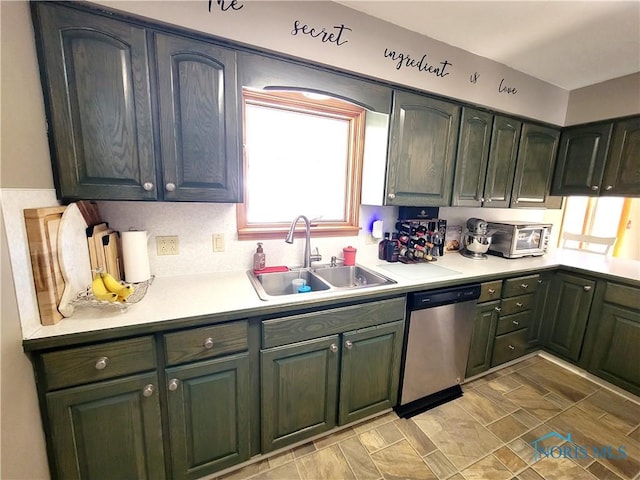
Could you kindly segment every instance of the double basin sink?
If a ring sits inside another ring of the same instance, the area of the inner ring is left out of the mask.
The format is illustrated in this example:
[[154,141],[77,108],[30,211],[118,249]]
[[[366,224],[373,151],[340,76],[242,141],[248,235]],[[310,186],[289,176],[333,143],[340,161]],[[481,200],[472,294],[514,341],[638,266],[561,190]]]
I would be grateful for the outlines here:
[[332,292],[355,289],[359,289],[396,283],[394,280],[358,265],[354,266],[323,266],[293,269],[285,272],[278,272],[257,274],[252,271],[247,272],[250,280],[258,295],[263,300],[268,300],[274,297],[297,294],[291,282],[296,279],[303,279],[313,292]]

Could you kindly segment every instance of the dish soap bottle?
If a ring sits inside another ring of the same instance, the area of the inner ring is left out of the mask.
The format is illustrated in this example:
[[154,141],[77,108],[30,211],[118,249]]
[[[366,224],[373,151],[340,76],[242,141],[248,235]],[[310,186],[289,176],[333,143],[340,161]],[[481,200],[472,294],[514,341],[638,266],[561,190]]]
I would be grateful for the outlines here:
[[254,253],[253,265],[253,269],[256,270],[261,270],[265,268],[266,261],[264,252],[262,247],[262,243],[257,243],[258,246],[255,255]]

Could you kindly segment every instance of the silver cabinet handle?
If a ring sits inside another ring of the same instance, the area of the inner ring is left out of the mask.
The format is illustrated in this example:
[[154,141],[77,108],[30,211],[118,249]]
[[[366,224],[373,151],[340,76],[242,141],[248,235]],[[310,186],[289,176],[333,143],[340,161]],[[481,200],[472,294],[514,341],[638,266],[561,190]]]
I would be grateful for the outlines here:
[[330,348],[331,352],[336,353],[338,350],[338,346],[334,343],[335,344],[331,344],[329,348]]
[[515,320],[513,320],[512,323],[517,326],[519,325],[519,322]]
[[146,182],[143,184],[143,188],[145,191],[149,191],[153,190],[154,186],[154,184],[150,182]]
[[485,201],[489,202],[492,202],[492,199],[490,198]]
[[173,183],[170,182],[165,185],[165,187],[166,191],[171,192],[175,191],[176,189],[176,185]]
[[522,289],[527,289],[529,285],[524,283],[520,285]]
[[596,191],[600,188],[596,185],[592,185],[594,186],[591,186],[591,190],[594,191]]
[[150,397],[152,396],[154,392],[154,388],[153,384],[148,384],[143,388],[142,395],[145,397]]
[[508,345],[508,348],[511,350],[515,350],[515,347],[512,345]]
[[389,193],[388,196],[389,199],[395,199],[396,195],[393,193]]
[[203,345],[205,348],[206,349],[212,349],[214,345],[213,339],[211,337],[207,337],[209,338],[206,338],[203,344]]
[[490,289],[492,288],[488,289],[488,294],[492,295],[497,291],[494,289]]
[[353,343],[351,341],[347,340],[345,343],[345,347],[348,349],[354,348],[353,347]]
[[612,190],[613,186],[611,185],[607,185],[605,188],[606,191],[608,191]]
[[537,280],[538,284],[542,284],[544,281],[541,279],[539,279]]
[[586,286],[583,286],[583,290],[585,291],[589,291],[593,288],[592,287],[588,285],[584,285]]
[[523,306],[524,305],[520,302],[517,302],[516,305],[517,307],[522,308]]
[[501,312],[502,308],[503,307],[494,307],[494,310],[497,312]]
[[171,379],[168,384],[168,389],[171,391],[176,391],[178,388],[179,384],[179,380],[174,378],[175,379]]
[[109,362],[109,358],[105,356],[98,358],[95,364],[95,369],[98,370],[104,370],[107,366]]

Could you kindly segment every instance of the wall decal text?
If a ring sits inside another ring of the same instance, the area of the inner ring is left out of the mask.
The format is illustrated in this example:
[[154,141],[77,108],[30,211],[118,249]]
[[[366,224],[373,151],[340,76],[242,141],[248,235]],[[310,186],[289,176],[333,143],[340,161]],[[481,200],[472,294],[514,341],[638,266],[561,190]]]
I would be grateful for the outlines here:
[[[225,12],[230,9],[236,11],[241,9],[244,5],[237,0],[229,0],[231,1],[223,0],[216,0],[216,4],[219,6],[221,11]],[[208,0],[208,9],[210,13],[212,9],[213,0]]]
[[474,72],[471,76],[470,74],[470,83],[475,84],[477,84],[479,79],[480,75],[478,72]]
[[398,52],[385,48],[384,57],[396,61],[396,69],[399,70],[404,67],[409,68],[416,68],[418,71],[432,74],[438,77],[445,77],[451,73],[447,71],[447,67],[454,65],[446,60],[439,62],[439,66],[428,63],[426,54],[423,55],[421,59],[417,61],[408,54]]
[[514,95],[518,93],[518,90],[514,87],[510,87],[504,84],[505,80],[503,77],[499,85],[498,89],[499,93],[513,94]]
[[342,46],[349,41],[343,37],[346,31],[352,31],[352,29],[347,27],[343,24],[337,26],[333,26],[333,31],[329,31],[323,27],[320,31],[315,27],[311,27],[307,24],[302,24],[299,20],[295,20],[291,35],[295,36],[299,34],[308,35],[314,38],[319,38],[324,43],[334,43],[338,46]]

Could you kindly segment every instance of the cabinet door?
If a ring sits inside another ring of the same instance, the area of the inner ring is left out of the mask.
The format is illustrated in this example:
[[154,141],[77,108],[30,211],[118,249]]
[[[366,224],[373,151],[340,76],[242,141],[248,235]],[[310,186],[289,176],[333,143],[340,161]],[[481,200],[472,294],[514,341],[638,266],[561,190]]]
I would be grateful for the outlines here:
[[169,427],[171,447],[172,478],[195,479],[249,459],[249,421],[251,394],[249,386],[249,355],[245,353],[228,357],[167,369],[166,375],[168,394]]
[[464,107],[463,108],[455,171],[454,184],[451,206],[481,206],[483,201],[485,180],[489,153],[493,116],[488,113]]
[[551,302],[549,315],[545,315],[549,323],[545,328],[545,346],[552,351],[573,361],[577,361],[580,355],[594,291],[595,281],[577,276],[558,272],[553,282],[553,298]]
[[242,200],[242,191],[238,119],[238,107],[235,51],[190,39],[155,33],[158,76],[158,96],[162,154],[164,200],[238,202]]
[[522,124],[521,122],[507,117],[496,116],[494,120],[491,141],[490,151],[484,190],[484,206],[488,207],[505,208],[509,207]]
[[532,207],[541,208],[545,207],[549,194],[560,134],[558,130],[552,128],[531,124],[524,124],[522,131],[514,179],[513,189],[511,197],[511,207],[517,207],[521,208]]
[[146,33],[142,28],[112,19],[42,2],[34,2],[33,7],[35,29],[37,33],[45,99],[50,130],[49,134],[58,196],[65,199],[96,199],[125,200],[156,199],[157,195]]
[[640,344],[640,313],[611,304],[603,304],[599,318],[593,320],[598,322],[590,359],[588,366],[588,371],[629,391],[636,395],[640,395],[640,356],[638,348]]
[[494,340],[498,316],[500,301],[498,300],[477,305],[474,321],[466,370],[466,377],[470,377],[482,373],[490,368]]
[[268,452],[329,430],[336,425],[338,379],[339,335],[335,335],[261,351],[261,366],[262,390],[261,394],[262,430],[262,452]]
[[130,478],[155,480],[165,478],[163,452],[163,444],[157,376],[153,373],[97,383],[48,393],[46,399],[49,416],[51,441],[57,478],[66,479],[101,479]]
[[384,325],[346,333],[342,337],[342,360],[340,382],[339,424],[343,425],[395,406],[397,401],[404,322],[400,321]]
[[640,196],[640,117],[617,122],[614,127],[610,152],[606,164],[602,186],[601,195]]
[[568,128],[562,132],[557,162],[553,179],[551,192],[555,195],[583,195],[594,196],[598,195],[603,175],[606,156],[608,152],[612,128],[612,123],[606,123]]
[[421,206],[449,206],[452,189],[456,144],[458,136],[460,109],[457,105],[410,93],[395,91],[393,104],[389,158],[387,172],[386,205]]
[[537,281],[538,286],[534,294],[534,298],[531,316],[531,321],[527,330],[526,341],[526,348],[528,352],[538,349],[542,340],[543,327],[543,323],[548,306],[551,299],[553,273],[542,273]]

